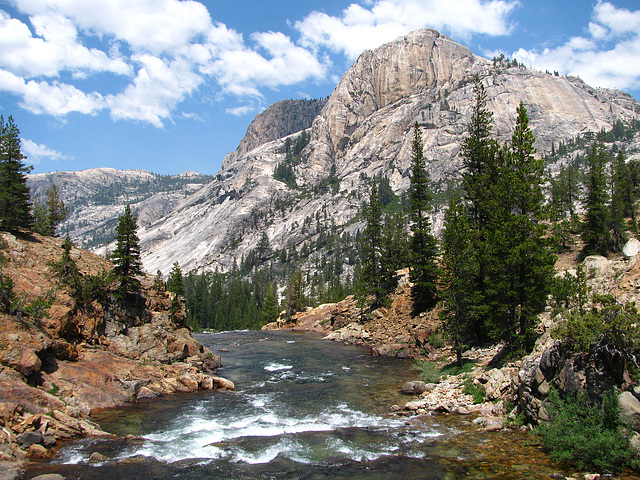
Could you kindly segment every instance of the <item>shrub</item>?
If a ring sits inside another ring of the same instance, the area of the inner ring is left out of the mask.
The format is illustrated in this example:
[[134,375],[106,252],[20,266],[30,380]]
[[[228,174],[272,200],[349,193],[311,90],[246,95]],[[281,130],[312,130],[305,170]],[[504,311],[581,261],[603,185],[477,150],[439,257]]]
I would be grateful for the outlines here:
[[486,393],[485,388],[481,385],[474,385],[472,378],[467,378],[464,383],[463,394],[471,395],[473,398],[474,404],[479,404],[484,402]]
[[614,391],[607,392],[600,404],[591,402],[585,393],[561,398],[555,390],[551,390],[546,408],[549,415],[549,421],[539,426],[536,432],[542,436],[544,448],[549,451],[551,458],[558,461],[572,463],[583,469],[593,467],[617,474],[627,467],[632,466],[633,456],[620,423],[618,397]]
[[435,362],[427,361],[416,361],[413,368],[419,371],[419,376],[421,380],[427,383],[438,383],[442,377],[442,373]]

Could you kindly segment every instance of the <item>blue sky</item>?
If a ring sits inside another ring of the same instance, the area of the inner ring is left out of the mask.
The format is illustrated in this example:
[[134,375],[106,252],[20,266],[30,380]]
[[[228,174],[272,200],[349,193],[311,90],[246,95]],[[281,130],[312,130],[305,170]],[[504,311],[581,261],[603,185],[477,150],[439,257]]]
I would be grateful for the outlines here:
[[636,0],[379,0],[343,1],[237,0],[231,1],[127,0],[0,0],[0,115],[12,115],[21,131],[23,150],[36,173],[98,167],[139,168],[162,174],[174,174],[189,170],[216,174],[225,155],[236,148],[253,117],[273,102],[289,98],[320,98],[330,95],[341,76],[363,50],[376,47],[410,31],[424,27],[434,28],[469,47],[475,53],[489,58],[502,53],[535,68],[579,76],[593,86],[620,88],[640,100],[640,3]]

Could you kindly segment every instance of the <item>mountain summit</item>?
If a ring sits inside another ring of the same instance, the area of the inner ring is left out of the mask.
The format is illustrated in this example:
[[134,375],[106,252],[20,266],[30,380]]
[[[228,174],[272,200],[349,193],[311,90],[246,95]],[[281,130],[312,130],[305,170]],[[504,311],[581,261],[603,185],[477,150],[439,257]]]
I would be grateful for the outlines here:
[[[184,270],[228,270],[248,257],[265,233],[271,250],[297,252],[329,230],[336,235],[353,234],[360,228],[355,219],[368,195],[367,179],[381,175],[387,177],[394,192],[399,195],[409,189],[412,128],[417,121],[421,127],[432,190],[439,195],[458,179],[462,163],[459,154],[474,100],[473,83],[477,75],[485,86],[489,108],[493,113],[493,133],[501,143],[510,139],[520,101],[526,106],[539,154],[549,153],[555,145],[575,139],[577,135],[613,128],[614,124],[640,118],[640,105],[630,95],[617,91],[590,87],[579,79],[531,70],[513,61],[485,59],[433,30],[423,29],[402,37],[375,50],[364,52],[345,74],[327,101],[281,101],[256,117],[236,152],[228,155],[215,179],[173,206],[172,211],[153,222],[147,222],[139,231],[145,269],[153,273],[159,269],[166,273],[176,260]],[[440,226],[437,208],[434,214],[434,227]]]

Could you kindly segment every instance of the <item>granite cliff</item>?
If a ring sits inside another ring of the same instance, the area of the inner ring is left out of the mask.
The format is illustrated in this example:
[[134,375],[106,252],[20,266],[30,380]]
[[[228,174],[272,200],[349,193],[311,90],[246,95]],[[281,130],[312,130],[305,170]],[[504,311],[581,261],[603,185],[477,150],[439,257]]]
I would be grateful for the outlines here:
[[[322,232],[331,231],[337,236],[361,230],[357,214],[368,194],[367,179],[380,175],[388,177],[395,193],[400,195],[410,187],[411,127],[418,121],[425,147],[432,190],[443,199],[448,185],[458,182],[461,168],[460,145],[465,135],[473,98],[473,81],[477,75],[487,90],[488,107],[493,113],[493,133],[500,142],[508,141],[514,124],[516,108],[522,101],[527,108],[539,155],[548,153],[556,146],[584,133],[611,129],[614,124],[640,118],[640,104],[623,92],[589,87],[579,79],[535,71],[510,62],[492,61],[473,54],[469,49],[432,30],[424,29],[409,34],[370,52],[366,50],[342,78],[328,100],[279,102],[258,115],[249,127],[236,152],[227,155],[218,174],[209,183],[153,208],[141,204],[132,206],[140,219],[140,237],[146,271],[167,273],[176,260],[184,270],[228,270],[252,252],[264,232],[273,251],[297,249],[298,254],[305,245],[314,245]],[[296,184],[287,184],[274,178],[274,169],[286,159],[285,141],[295,141],[305,129],[311,139],[293,168]],[[437,204],[433,214],[433,224],[437,234],[442,226],[442,209]],[[69,232],[72,238],[89,235],[78,222]],[[638,155],[638,138],[634,140],[636,147],[627,150],[631,157]],[[345,261],[342,276],[352,273],[352,266]],[[106,224],[101,238],[110,241]],[[109,248],[93,246],[102,255]],[[76,215],[89,218],[82,209]],[[111,212],[111,226],[116,223]]]
[[[296,190],[273,178],[274,168],[284,160],[283,146],[286,138],[296,139],[297,133],[254,146],[256,136],[250,132],[237,152],[228,156],[215,180],[192,196],[159,222],[143,227],[140,233],[147,271],[166,270],[175,259],[186,269],[227,269],[254,249],[262,233],[266,231],[272,250],[302,246],[305,241],[313,241],[323,228],[332,227],[341,232],[355,232],[359,227],[354,221],[367,191],[366,179],[378,175],[388,176],[396,195],[409,188],[411,128],[417,121],[421,126],[433,191],[443,193],[448,181],[457,179],[461,168],[460,143],[465,134],[473,97],[473,78],[478,75],[487,90],[489,108],[494,114],[494,133],[500,141],[508,140],[514,124],[516,107],[522,101],[528,109],[538,151],[542,154],[551,150],[552,142],[568,141],[585,132],[612,128],[615,122],[639,118],[640,106],[633,98],[621,92],[591,88],[578,79],[557,76],[488,60],[474,55],[466,48],[432,30],[420,30],[372,51],[365,52],[345,74],[309,129],[310,141],[302,155],[302,161],[294,167],[297,184]],[[319,229],[309,229],[304,233],[300,227],[319,211],[326,212],[327,223]],[[333,170],[340,187],[335,190],[321,187]],[[436,207],[433,226],[441,228],[441,215]]]

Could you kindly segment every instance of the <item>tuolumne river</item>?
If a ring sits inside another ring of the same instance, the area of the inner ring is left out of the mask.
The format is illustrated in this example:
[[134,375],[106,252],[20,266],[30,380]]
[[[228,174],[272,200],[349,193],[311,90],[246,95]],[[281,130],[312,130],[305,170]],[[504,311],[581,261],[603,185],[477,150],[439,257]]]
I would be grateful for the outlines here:
[[[532,437],[518,430],[485,434],[468,416],[442,416],[401,417],[388,415],[391,404],[403,405],[409,398],[400,394],[399,390],[404,381],[415,379],[417,372],[411,370],[411,361],[369,356],[367,350],[324,340],[319,336],[306,333],[246,331],[197,335],[198,340],[222,356],[224,366],[218,373],[235,382],[236,392],[216,391],[163,397],[97,413],[93,417],[104,429],[119,436],[117,440],[87,439],[65,445],[53,461],[29,464],[26,478],[47,473],[58,473],[69,479],[330,479],[545,479],[572,473],[553,463],[544,455]],[[101,455],[100,461],[89,461],[95,451]]]

